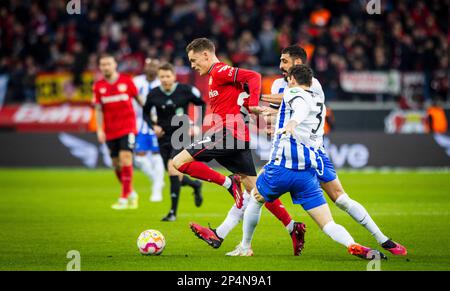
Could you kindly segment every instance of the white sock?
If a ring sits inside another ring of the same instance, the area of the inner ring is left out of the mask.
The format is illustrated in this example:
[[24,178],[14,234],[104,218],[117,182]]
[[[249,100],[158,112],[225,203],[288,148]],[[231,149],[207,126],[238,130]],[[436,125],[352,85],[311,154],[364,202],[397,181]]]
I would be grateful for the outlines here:
[[256,227],[260,219],[263,203],[259,202],[254,198],[252,194],[249,203],[245,210],[243,220],[243,238],[241,244],[243,248],[250,248],[253,235]]
[[389,239],[384,235],[365,209],[361,204],[356,201],[352,200],[347,194],[343,194],[337,198],[335,204],[341,209],[345,211],[357,222],[366,228],[375,238],[380,245]]
[[157,196],[158,197],[162,196],[162,190],[164,186],[164,164],[161,155],[157,154],[150,153],[147,155],[153,166],[152,176],[153,182],[152,190],[152,194]]
[[352,237],[343,226],[337,224],[333,221],[329,221],[323,228],[323,232],[333,239],[335,241],[347,247],[347,248],[351,245],[356,243]]
[[244,190],[244,203],[242,208],[238,209],[234,203],[232,207],[229,211],[227,216],[220,226],[216,228],[216,232],[219,237],[223,239],[227,236],[230,231],[240,222],[244,215],[244,212],[250,198],[250,196],[246,190]]
[[138,196],[137,192],[134,190],[133,189],[128,198],[133,199],[137,198]]
[[231,187],[232,183],[231,179],[229,177],[225,177],[225,181],[222,186],[226,188],[227,189],[229,189]]
[[227,216],[220,226],[217,227],[216,232],[219,237],[223,239],[227,236],[230,231],[237,225],[238,225],[240,221],[243,217],[244,211],[244,209],[238,209],[234,204],[231,209],[229,211]]
[[289,221],[291,222],[286,226],[286,230],[287,229],[289,234],[293,232],[292,231],[294,230],[294,222],[295,224],[294,220]]
[[149,156],[142,156],[136,155],[135,158],[136,165],[139,169],[143,171],[146,176],[150,179],[152,179],[153,174],[152,176],[153,169],[152,164],[148,157]]

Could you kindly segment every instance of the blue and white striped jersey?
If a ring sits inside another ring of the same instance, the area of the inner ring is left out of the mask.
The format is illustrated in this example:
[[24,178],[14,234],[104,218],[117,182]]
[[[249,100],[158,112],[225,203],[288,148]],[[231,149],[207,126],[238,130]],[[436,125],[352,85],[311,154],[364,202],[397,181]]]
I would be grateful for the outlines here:
[[[133,81],[137,88],[138,89],[138,93],[142,101],[145,103],[148,94],[152,89],[161,85],[159,79],[156,79],[151,82],[148,81],[145,74],[134,76]],[[143,119],[143,111],[142,107],[138,104],[136,100],[133,100],[133,104],[136,114],[136,123],[139,133],[147,134],[151,130]]]
[[287,168],[297,170],[301,170],[318,167],[318,156],[315,151],[322,145],[323,126],[325,115],[324,105],[320,96],[316,96],[312,91],[303,89],[299,87],[285,88],[283,95],[283,99],[278,113],[275,132],[285,127],[295,113],[301,113],[302,119],[296,120],[298,124],[294,131],[294,135],[280,134],[276,134],[273,141],[271,154],[270,163]]
[[[313,77],[311,86],[309,89],[313,95],[314,102],[316,106],[321,107],[322,112],[319,110],[322,119],[320,123],[321,126],[313,132],[312,131],[315,127],[314,120],[308,120],[314,123],[307,125],[308,121],[304,123],[302,127],[301,142],[310,147],[317,149],[323,149],[323,138],[324,130],[323,128],[325,120],[324,120],[326,113],[326,109],[324,104],[325,100],[325,96],[322,87],[320,83],[317,79]],[[271,94],[276,94],[283,93],[287,88],[288,90],[288,85],[284,78],[280,78],[275,80],[272,84],[271,90]],[[315,121],[318,121],[317,117]]]

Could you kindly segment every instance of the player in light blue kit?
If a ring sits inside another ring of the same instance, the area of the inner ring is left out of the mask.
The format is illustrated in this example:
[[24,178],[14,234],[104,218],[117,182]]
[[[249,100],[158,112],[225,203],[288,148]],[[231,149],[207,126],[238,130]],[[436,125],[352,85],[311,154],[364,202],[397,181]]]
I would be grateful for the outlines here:
[[323,163],[320,155],[312,146],[306,145],[304,141],[311,138],[315,142],[310,133],[323,131],[323,123],[325,116],[324,106],[321,101],[321,97],[316,95],[310,90],[313,74],[311,69],[305,65],[296,65],[290,69],[287,77],[289,88],[285,89],[277,118],[275,136],[273,141],[270,159],[258,177],[256,185],[244,214],[243,225],[243,241],[227,256],[252,256],[251,242],[255,228],[259,221],[263,204],[277,199],[286,192],[290,193],[293,203],[301,205],[325,233],[334,240],[347,248],[350,254],[366,259],[370,259],[374,256],[385,257],[382,253],[356,243],[344,227],[334,222],[329,208],[317,179],[317,173],[323,172]]
[[[150,202],[158,202],[162,201],[162,190],[164,186],[164,164],[161,156],[159,152],[159,148],[157,138],[152,129],[148,127],[147,123],[143,121],[143,116],[142,107],[138,105],[136,101],[134,104],[137,120],[138,134],[136,138],[135,154],[135,163],[138,168],[141,169],[148,178],[153,181],[152,189],[152,193],[150,197]],[[160,81],[157,78],[157,73],[160,61],[147,58],[145,61],[144,70],[144,74],[134,77],[133,80],[138,90],[139,96],[144,103],[148,94],[152,89],[161,85]]]
[[[356,201],[350,198],[343,188],[336,174],[335,168],[327,155],[323,146],[323,130],[313,129],[311,133],[311,139],[305,140],[306,144],[315,148],[319,153],[324,165],[323,172],[319,173],[318,178],[322,187],[333,202],[341,209],[348,213],[354,220],[367,229],[383,248],[395,255],[406,255],[407,251],[405,247],[385,236],[364,207]],[[285,78],[276,79],[273,83],[271,90],[272,95],[263,95],[261,100],[270,103],[271,107],[277,109],[273,111],[278,113],[279,104],[282,103],[282,94],[287,87],[287,83],[286,79],[288,70],[295,65],[306,64],[307,56],[304,49],[296,45],[292,45],[282,50],[280,61],[280,68]],[[320,106],[325,115],[325,97],[321,85],[317,79],[313,77],[310,89],[316,97],[317,101]]]

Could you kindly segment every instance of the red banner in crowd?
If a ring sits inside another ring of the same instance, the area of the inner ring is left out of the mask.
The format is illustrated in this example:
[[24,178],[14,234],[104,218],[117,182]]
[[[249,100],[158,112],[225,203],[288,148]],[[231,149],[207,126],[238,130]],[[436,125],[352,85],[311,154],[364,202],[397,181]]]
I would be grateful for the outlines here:
[[62,105],[58,106],[42,106],[34,104],[27,104],[23,105],[4,106],[0,111],[0,127],[12,129],[19,131],[58,131],[81,132],[91,131],[93,123],[93,109],[89,106]]

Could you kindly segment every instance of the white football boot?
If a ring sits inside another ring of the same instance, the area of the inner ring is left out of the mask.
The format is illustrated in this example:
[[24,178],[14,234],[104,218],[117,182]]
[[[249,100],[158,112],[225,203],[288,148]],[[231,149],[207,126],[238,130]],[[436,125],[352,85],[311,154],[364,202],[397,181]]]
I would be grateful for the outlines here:
[[124,198],[119,198],[118,202],[114,203],[111,207],[112,209],[117,210],[124,210],[129,209],[129,203],[128,199]]
[[240,244],[236,246],[236,247],[233,251],[226,253],[226,256],[253,256],[253,252],[251,248],[243,248],[241,244]]
[[139,197],[136,191],[133,190],[130,194],[128,198],[129,209],[137,209],[138,207],[138,199]]
[[161,202],[163,200],[162,193],[160,192],[152,192],[152,196],[151,194],[149,201],[150,199],[150,202]]

